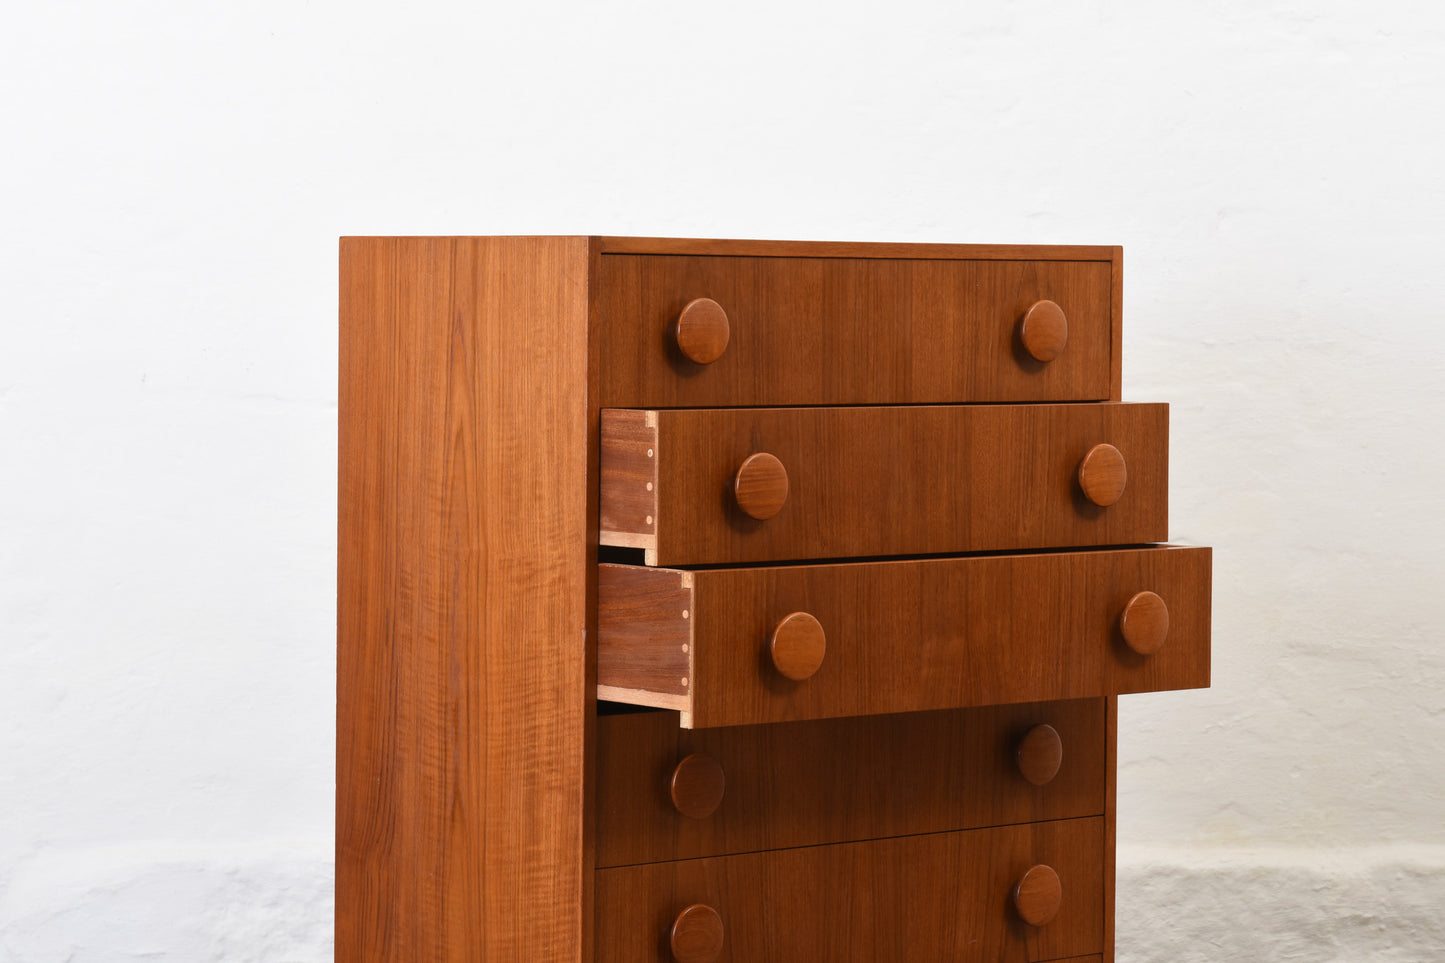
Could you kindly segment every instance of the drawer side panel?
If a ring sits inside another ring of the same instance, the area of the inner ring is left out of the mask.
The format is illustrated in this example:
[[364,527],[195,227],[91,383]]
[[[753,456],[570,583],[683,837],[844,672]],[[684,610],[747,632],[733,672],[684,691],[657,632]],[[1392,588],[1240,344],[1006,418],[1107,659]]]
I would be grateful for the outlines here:
[[622,565],[598,565],[598,696],[603,699],[689,711],[693,684],[693,576],[690,572]]

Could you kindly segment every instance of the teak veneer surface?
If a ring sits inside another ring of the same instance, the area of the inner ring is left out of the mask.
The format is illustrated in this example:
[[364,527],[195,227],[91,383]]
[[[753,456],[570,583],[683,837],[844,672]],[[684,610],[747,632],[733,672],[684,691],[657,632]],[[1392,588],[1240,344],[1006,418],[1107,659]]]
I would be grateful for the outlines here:
[[[647,548],[647,564],[678,565],[1028,549],[1161,542],[1167,539],[1168,405],[1109,404],[730,409],[635,411],[607,409],[602,412],[602,544]],[[739,507],[731,488],[740,464],[759,451],[776,456],[788,474],[788,493],[775,517],[754,520]],[[1091,503],[1079,487],[1077,471],[1087,452],[1101,443],[1112,444],[1128,459],[1128,486],[1116,503],[1106,508]],[[639,433],[640,422],[655,424],[654,434]]]
[[[692,858],[1103,814],[1104,808],[1105,704],[1101,699],[684,731],[672,712],[630,713],[599,718],[596,839],[598,867]],[[669,776],[680,761],[698,752],[720,763],[727,780],[721,803],[706,819],[680,815],[669,796]],[[1016,764],[1016,752],[1025,735],[1037,724],[1051,725],[1060,735],[1064,751],[1057,775],[1040,787],[1028,782]]]
[[[1029,963],[1100,952],[1103,942],[1103,818],[1088,818],[597,870],[597,963],[670,963],[665,937],[679,911],[692,904],[705,904],[721,914],[725,935],[719,963],[879,963],[884,960],[917,963]],[[1011,908],[1012,887],[1037,863],[1055,869],[1062,884],[1062,905],[1055,920],[1039,928],[1023,923]]]
[[585,961],[590,950],[591,812],[586,776],[594,711],[585,653],[595,561],[595,470],[589,466],[589,434],[595,430],[596,397],[588,391],[587,239],[376,239],[343,239],[341,269],[335,958],[339,961]]
[[[826,405],[1105,400],[1111,397],[1112,260],[973,260],[823,257],[660,256],[603,254],[598,279],[600,386],[603,407]],[[706,365],[693,363],[677,345],[677,323],[685,308],[699,298],[715,302],[727,318],[726,346]],[[1042,298],[1056,303],[1067,317],[1068,345],[1053,361],[1040,362],[1028,353],[1020,328],[1027,311]]]
[[[1208,686],[1210,659],[1210,548],[1170,546],[1134,549],[683,571],[606,564],[599,567],[599,697],[680,710],[684,726],[706,727],[1076,698]],[[828,653],[815,674],[801,683],[782,678],[772,665],[766,645],[775,622],[796,610],[813,614],[828,635]],[[1170,604],[1169,640],[1150,656],[1136,654],[1123,640],[1119,619],[1132,596],[1142,590],[1155,591]]]

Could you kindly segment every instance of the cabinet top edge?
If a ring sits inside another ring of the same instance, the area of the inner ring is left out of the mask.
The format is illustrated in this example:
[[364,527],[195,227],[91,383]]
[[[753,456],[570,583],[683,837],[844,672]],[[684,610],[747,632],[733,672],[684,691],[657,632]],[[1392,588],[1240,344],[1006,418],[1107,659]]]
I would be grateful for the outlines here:
[[[784,257],[914,258],[923,259],[1028,260],[1113,261],[1123,253],[1120,246],[1096,245],[988,244],[719,239],[598,236],[574,236],[594,244],[600,254]],[[350,235],[339,238],[343,242],[378,238],[382,236]],[[511,240],[537,239],[550,236],[516,236],[496,237]]]

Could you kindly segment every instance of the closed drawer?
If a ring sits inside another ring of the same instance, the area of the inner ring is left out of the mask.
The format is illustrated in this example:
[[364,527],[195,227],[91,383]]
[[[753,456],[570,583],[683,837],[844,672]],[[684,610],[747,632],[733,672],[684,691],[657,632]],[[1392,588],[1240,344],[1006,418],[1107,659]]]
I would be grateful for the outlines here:
[[599,867],[740,853],[1103,814],[1106,776],[1104,700],[1062,702],[684,731],[673,712],[646,712],[598,717],[596,848]]
[[[602,255],[597,283],[600,393],[605,407],[672,407],[1104,400],[1111,397],[1112,250],[1099,248],[1101,260],[980,260]],[[697,298],[710,300],[707,317],[682,323],[703,325],[707,363],[690,361],[678,343],[679,317]],[[1032,315],[1033,328],[1048,324],[1051,361],[1038,361],[1029,351],[1023,319],[1040,300],[1054,303],[1047,321]]]
[[[657,961],[753,963],[876,963],[883,960],[928,963],[1043,961],[1098,953],[1103,948],[1104,819],[1091,818],[607,869],[596,872],[596,959],[599,963]],[[1028,873],[1030,881],[1017,909],[1013,891]],[[1025,922],[1023,914],[1041,921],[1056,898],[1056,912],[1040,926]],[[674,950],[674,926],[683,945]]]
[[1103,696],[1209,685],[1210,548],[1167,546],[1132,549],[685,571],[620,565],[598,566],[598,695],[601,699],[678,709],[684,727],[707,727]]
[[602,411],[600,543],[646,549],[647,564],[680,565],[839,557],[948,553],[1157,542],[1167,539],[1167,405],[1153,404],[664,410],[606,410]]

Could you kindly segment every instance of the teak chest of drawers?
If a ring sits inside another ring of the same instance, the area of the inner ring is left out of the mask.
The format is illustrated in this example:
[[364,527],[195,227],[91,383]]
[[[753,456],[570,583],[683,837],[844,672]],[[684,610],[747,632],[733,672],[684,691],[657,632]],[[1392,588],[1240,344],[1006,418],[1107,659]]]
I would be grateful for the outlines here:
[[1112,960],[1117,695],[1209,685],[1210,549],[1160,545],[1167,537],[1167,407],[1120,403],[1121,252],[1117,248],[467,237],[343,239],[341,249],[336,955],[338,960],[815,963]]

